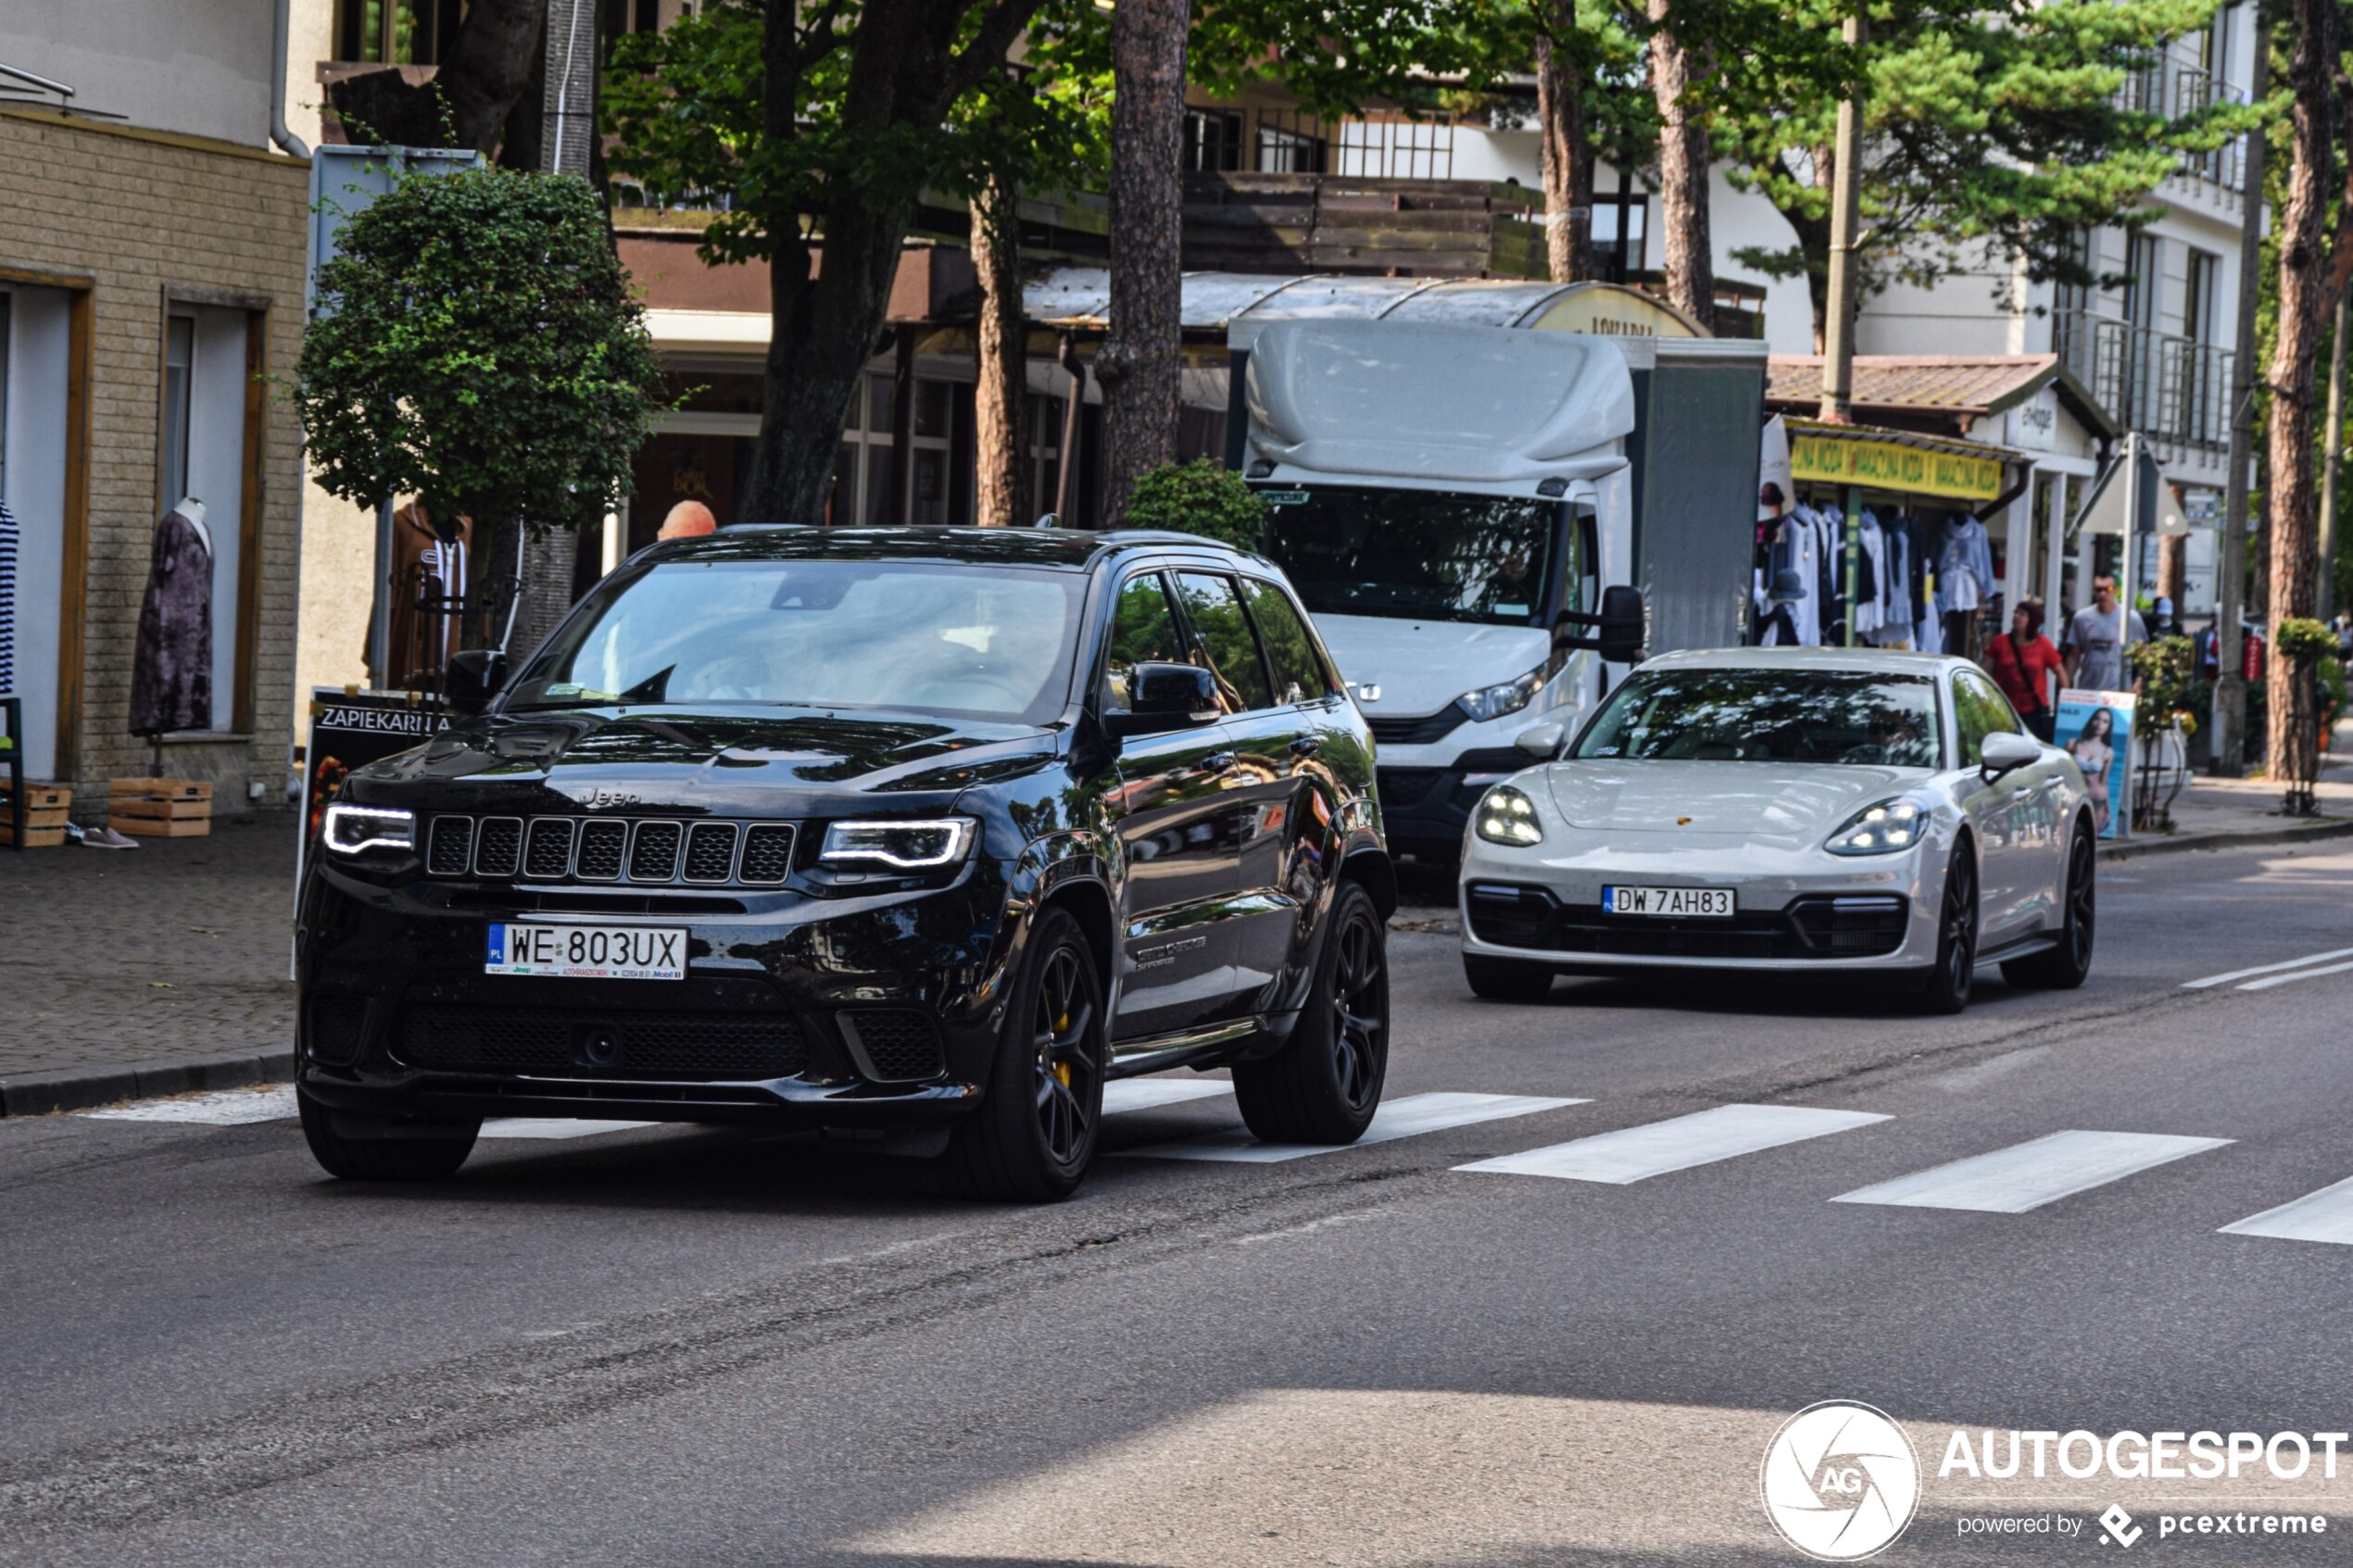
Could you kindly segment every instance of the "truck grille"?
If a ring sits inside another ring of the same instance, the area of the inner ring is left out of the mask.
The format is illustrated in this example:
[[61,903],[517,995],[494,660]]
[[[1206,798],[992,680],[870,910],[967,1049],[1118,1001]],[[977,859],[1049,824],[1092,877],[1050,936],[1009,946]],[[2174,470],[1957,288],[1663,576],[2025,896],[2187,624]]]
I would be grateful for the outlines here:
[[1367,722],[1377,743],[1386,745],[1428,745],[1442,739],[1466,721],[1468,715],[1459,705],[1451,704],[1435,714],[1418,717],[1368,717]]
[[414,1067],[452,1071],[704,1081],[761,1081],[800,1074],[807,1067],[806,1047],[797,1022],[790,1016],[637,1012],[598,1013],[414,1003],[403,1010],[396,1035],[400,1060]]
[[428,874],[445,879],[523,880],[535,884],[595,883],[661,886],[778,886],[790,875],[797,835],[795,824],[661,820],[488,817],[444,815],[432,817],[425,840]]

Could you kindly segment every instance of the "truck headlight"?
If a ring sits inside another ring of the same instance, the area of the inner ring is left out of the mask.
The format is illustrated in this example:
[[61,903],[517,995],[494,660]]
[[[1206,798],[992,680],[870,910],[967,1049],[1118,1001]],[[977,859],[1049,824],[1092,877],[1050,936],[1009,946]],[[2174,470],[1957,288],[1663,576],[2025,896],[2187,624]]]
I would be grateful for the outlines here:
[[898,870],[934,870],[961,861],[974,843],[975,822],[967,817],[932,820],[837,822],[828,826],[818,859],[827,864],[877,863]]
[[1474,813],[1474,830],[1481,839],[1508,847],[1528,847],[1541,842],[1543,836],[1533,802],[1523,793],[1508,784],[1492,787],[1482,798]]
[[329,849],[341,855],[357,856],[380,848],[412,852],[416,845],[414,814],[407,809],[374,808],[338,803],[328,806],[322,828],[322,839]]
[[1824,846],[1832,854],[1854,856],[1893,853],[1913,847],[1926,833],[1930,824],[1929,808],[1915,799],[1899,797],[1869,805],[1850,817]]
[[1549,661],[1511,681],[1466,693],[1457,698],[1457,702],[1475,721],[1485,721],[1525,709],[1543,684],[1551,671]]

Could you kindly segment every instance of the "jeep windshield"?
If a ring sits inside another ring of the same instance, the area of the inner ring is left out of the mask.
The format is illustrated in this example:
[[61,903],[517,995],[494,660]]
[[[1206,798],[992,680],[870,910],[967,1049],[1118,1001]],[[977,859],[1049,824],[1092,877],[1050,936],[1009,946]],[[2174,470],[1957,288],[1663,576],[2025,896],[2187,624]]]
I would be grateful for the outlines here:
[[837,560],[685,559],[616,572],[525,671],[505,705],[506,711],[603,706],[749,704],[900,711],[1041,723],[1060,713],[1068,695],[1071,657],[1087,578],[1077,572],[936,563]]
[[1321,486],[1309,489],[1259,488],[1272,509],[1268,555],[1280,564],[1314,614],[1384,617],[1525,626],[1539,623],[1547,607],[1564,511],[1562,502],[1544,499],[1365,487]]

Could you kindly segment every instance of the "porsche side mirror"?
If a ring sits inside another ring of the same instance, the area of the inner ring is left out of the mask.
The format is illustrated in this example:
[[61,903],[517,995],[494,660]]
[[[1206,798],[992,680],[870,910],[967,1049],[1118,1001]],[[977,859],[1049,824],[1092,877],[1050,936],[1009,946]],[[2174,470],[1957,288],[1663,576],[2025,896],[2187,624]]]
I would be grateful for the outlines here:
[[1989,780],[1997,779],[2014,770],[2039,761],[2044,754],[2039,743],[2030,736],[2007,732],[1997,732],[1985,736],[1980,746],[1980,764],[1982,774]]
[[470,717],[484,712],[506,684],[508,676],[508,659],[502,649],[486,648],[463,650],[450,657],[445,676],[446,700],[452,712]]
[[1105,712],[1102,722],[1105,732],[1115,739],[1175,732],[1214,724],[1222,715],[1214,679],[1208,671],[1189,664],[1145,662],[1133,666],[1129,673],[1130,707]]
[[1515,746],[1523,753],[1539,760],[1550,760],[1558,751],[1565,737],[1565,729],[1560,723],[1547,721],[1534,725],[1520,733],[1515,739]]

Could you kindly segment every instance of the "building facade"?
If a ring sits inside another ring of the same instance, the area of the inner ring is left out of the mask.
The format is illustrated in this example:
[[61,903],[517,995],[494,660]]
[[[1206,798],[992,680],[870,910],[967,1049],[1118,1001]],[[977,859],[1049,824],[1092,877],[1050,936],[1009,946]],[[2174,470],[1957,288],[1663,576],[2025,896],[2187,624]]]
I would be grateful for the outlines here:
[[[13,617],[28,775],[75,784],[77,816],[103,817],[107,779],[153,772],[212,781],[218,813],[283,802],[291,732],[301,472],[299,428],[270,380],[292,372],[303,325],[308,162],[273,148],[272,0],[82,0],[72,6],[13,8],[0,23],[0,64],[13,91],[0,111],[0,485],[22,535]],[[210,708],[198,726],[151,737],[132,733],[132,684],[153,547],[162,517],[190,496],[203,503],[209,561]]]

